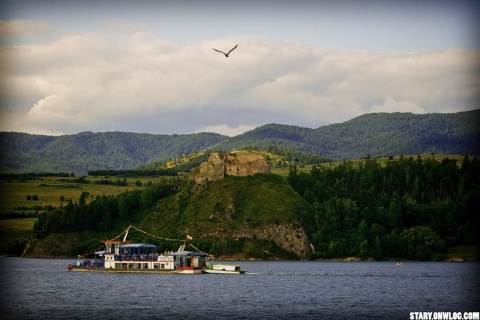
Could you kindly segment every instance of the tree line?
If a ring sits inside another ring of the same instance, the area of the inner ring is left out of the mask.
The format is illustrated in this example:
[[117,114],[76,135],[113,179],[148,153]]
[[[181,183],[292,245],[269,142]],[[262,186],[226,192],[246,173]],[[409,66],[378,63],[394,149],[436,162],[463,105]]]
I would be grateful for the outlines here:
[[480,245],[480,238],[473,236],[480,233],[480,217],[478,210],[480,203],[480,163],[477,158],[469,159],[466,155],[460,166],[455,160],[445,159],[440,162],[430,159],[417,159],[401,157],[398,161],[390,161],[385,165],[381,165],[374,159],[368,159],[363,163],[356,165],[348,161],[335,168],[321,168],[313,167],[310,174],[302,173],[297,174],[295,165],[291,167],[288,179],[293,188],[313,206],[312,226],[308,226],[311,241],[315,248],[314,258],[325,258],[355,256],[368,259],[402,258],[420,260],[437,260],[441,258],[445,246],[466,245]]
[[90,195],[88,192],[82,192],[77,203],[69,199],[66,204],[55,208],[50,206],[46,211],[39,214],[38,220],[35,222],[34,229],[36,238],[42,238],[51,233],[63,232],[94,231],[107,231],[119,220],[129,220],[138,213],[155,205],[158,200],[172,195],[177,192],[182,184],[179,179],[171,180],[166,179],[141,190],[130,190],[115,196],[98,196],[87,204],[87,200]]
[[152,169],[150,170],[144,169],[140,170],[92,170],[88,171],[88,176],[108,176],[131,177],[143,177],[164,176],[177,176],[177,171],[170,169]]
[[0,173],[0,180],[9,181],[15,180],[22,181],[35,180],[39,180],[43,177],[75,177],[74,173],[58,172],[41,172],[39,173],[30,172],[26,173]]

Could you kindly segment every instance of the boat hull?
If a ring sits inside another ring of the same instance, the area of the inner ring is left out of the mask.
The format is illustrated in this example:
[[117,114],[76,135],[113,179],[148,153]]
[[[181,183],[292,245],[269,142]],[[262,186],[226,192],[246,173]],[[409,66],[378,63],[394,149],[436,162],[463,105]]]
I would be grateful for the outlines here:
[[171,270],[159,269],[132,269],[94,268],[73,267],[67,270],[70,272],[76,272],[99,273],[121,273],[144,274],[200,274],[204,273],[213,274],[244,274],[247,273],[243,270],[239,271],[211,270],[212,269],[191,269],[181,270],[175,269]]
[[114,268],[96,268],[76,267],[70,266],[66,269],[71,272],[79,272],[102,273],[134,273],[139,274],[137,273],[148,274],[201,274],[205,271],[203,269],[195,268],[170,269],[148,269],[132,268],[128,269],[124,268],[120,269]]
[[181,274],[202,274],[203,272],[203,270],[201,269],[197,269],[193,270],[174,270],[174,273]]
[[206,273],[213,274],[244,274],[247,272],[242,270],[240,271],[233,271],[219,270],[206,269],[202,270]]
[[67,270],[70,272],[79,272],[102,273],[134,273],[139,274],[137,273],[150,274],[169,274],[180,273],[173,269],[174,270],[148,269],[149,270],[141,269],[117,269],[109,268],[111,269],[105,268],[89,268],[75,267]]

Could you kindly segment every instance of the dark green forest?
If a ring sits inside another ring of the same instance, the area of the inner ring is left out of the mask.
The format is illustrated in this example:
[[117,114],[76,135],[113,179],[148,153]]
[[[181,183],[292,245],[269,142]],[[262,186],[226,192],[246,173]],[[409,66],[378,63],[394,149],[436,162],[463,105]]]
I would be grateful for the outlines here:
[[316,249],[314,258],[326,258],[355,256],[364,259],[372,258],[377,260],[382,259],[400,258],[419,260],[440,260],[446,246],[467,245],[479,245],[480,221],[478,210],[480,206],[480,163],[477,158],[470,159],[466,156],[460,165],[454,160],[445,159],[441,162],[429,159],[402,158],[398,161],[390,161],[384,166],[371,159],[354,166],[352,162],[345,162],[336,168],[323,169],[313,168],[311,174],[297,173],[295,166],[290,170],[289,180],[293,188],[313,206],[313,223],[309,230],[311,241]]
[[240,149],[244,146],[255,145],[264,150],[270,146],[282,147],[291,150],[295,150],[337,160],[350,160],[362,158],[369,156],[377,157],[397,155],[428,154],[480,154],[480,147],[478,143],[478,137],[480,133],[480,110],[447,114],[378,113],[363,115],[343,123],[329,125],[313,129],[290,125],[270,124],[260,127],[235,137],[225,140],[214,146],[216,149],[227,150]]
[[[390,161],[382,166],[373,158],[357,164],[347,161],[336,167],[322,168],[313,167],[310,173],[296,173],[296,166],[292,166],[287,181],[291,186],[310,206],[309,213],[302,213],[302,223],[315,250],[310,259],[323,259],[345,257],[380,260],[387,259],[442,260],[447,247],[463,245],[479,245],[480,217],[477,209],[480,205],[480,163],[478,159],[465,157],[461,163],[448,159],[441,161],[409,157]],[[192,185],[178,179],[166,180],[142,190],[129,191],[113,197],[98,196],[88,204],[84,201],[89,194],[82,194],[78,203],[69,202],[64,206],[47,210],[41,214],[35,226],[35,234],[39,239],[53,233],[90,231],[116,233],[132,223],[155,224],[164,224],[165,221],[143,221],[157,205],[158,201],[163,199],[172,205],[176,194],[190,194]],[[282,178],[266,179],[259,176],[232,179],[226,182],[213,182],[217,184],[226,183],[222,188],[235,188],[241,179],[246,179],[251,188],[264,185],[265,181],[281,184]],[[173,212],[166,215],[178,216],[169,223],[177,223],[168,236],[177,237],[182,235],[186,217]],[[226,248],[222,247],[222,254],[233,253],[243,248],[232,239],[221,239],[222,243],[230,243]],[[175,211],[181,213],[188,204],[188,197],[180,196]],[[269,204],[271,208],[290,201],[286,197],[278,199],[279,203]],[[213,243],[204,242],[204,249],[216,250]],[[195,203],[195,211],[201,212],[205,211]],[[249,208],[248,199],[241,198]],[[282,217],[279,215],[275,218],[281,221]],[[199,194],[198,199],[206,196]]]
[[23,133],[0,132],[0,173],[50,172],[72,172],[78,175],[86,175],[88,171],[103,170],[130,170],[150,162],[178,157],[202,150],[227,138],[221,135],[212,133],[201,133],[186,135],[161,135],[121,132],[107,132],[101,133],[85,132],[73,135],[51,136],[34,135]]
[[[288,125],[268,124],[234,137],[229,137],[211,133],[201,133],[185,135],[167,135],[121,132],[83,132],[78,134],[58,136],[33,135],[24,133],[0,132],[0,173],[50,172],[68,172],[80,176],[96,170],[129,170],[140,167],[144,169],[166,169],[161,165],[169,160],[177,159],[195,152],[209,150],[229,152],[254,146],[260,150],[267,151],[271,148],[300,152],[306,164],[318,163],[318,159],[308,159],[307,154],[325,159],[350,160],[368,157],[423,154],[459,154],[480,155],[478,140],[480,133],[480,110],[473,111],[443,114],[379,113],[363,115],[343,123],[329,125],[314,129]],[[184,169],[188,171],[191,167],[188,163]]]

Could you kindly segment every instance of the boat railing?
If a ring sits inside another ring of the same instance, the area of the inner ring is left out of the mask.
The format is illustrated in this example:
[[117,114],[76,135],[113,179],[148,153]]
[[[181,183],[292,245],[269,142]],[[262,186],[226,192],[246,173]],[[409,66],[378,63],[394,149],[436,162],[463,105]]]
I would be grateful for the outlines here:
[[115,256],[115,261],[157,261],[159,256],[158,254],[142,254],[138,255],[134,254],[121,254]]
[[89,259],[81,261],[79,265],[78,266],[86,268],[103,268],[104,266],[104,262],[99,260],[90,260]]

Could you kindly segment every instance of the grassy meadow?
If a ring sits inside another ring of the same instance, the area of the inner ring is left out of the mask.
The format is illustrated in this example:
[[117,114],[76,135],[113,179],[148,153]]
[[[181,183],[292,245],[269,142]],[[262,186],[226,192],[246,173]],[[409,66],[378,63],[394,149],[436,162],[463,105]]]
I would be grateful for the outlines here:
[[[76,178],[44,177],[39,180],[29,180],[24,182],[18,181],[0,181],[0,215],[13,212],[23,212],[27,213],[32,210],[25,210],[26,207],[31,208],[37,206],[47,206],[49,205],[57,207],[71,199],[74,202],[78,202],[80,195],[84,192],[90,193],[89,200],[93,199],[98,195],[115,195],[128,190],[141,189],[149,182],[153,183],[159,180],[151,177],[145,178],[126,178],[127,186],[119,186],[111,184],[100,184],[94,182],[101,180],[110,180],[115,182],[117,178],[93,177],[85,177],[91,183],[83,183],[71,182]],[[27,200],[28,197],[38,196],[38,200]],[[141,182],[142,186],[135,185],[137,180]]]
[[[78,203],[80,195],[84,192],[88,192],[89,196],[87,202],[99,195],[115,195],[129,190],[140,189],[144,188],[149,183],[154,183],[159,181],[159,179],[169,179],[173,177],[159,177],[161,178],[150,177],[126,178],[127,186],[119,186],[112,184],[100,184],[94,182],[101,180],[117,181],[117,177],[94,177],[88,176],[84,178],[90,183],[84,183],[72,182],[77,178],[53,177],[43,177],[39,180],[17,181],[0,181],[0,244],[17,239],[26,239],[31,235],[36,218],[31,216],[38,212],[42,211],[39,207],[51,206],[57,207],[62,204],[66,204],[69,199]],[[27,217],[21,218],[13,218],[12,215],[20,215],[24,213]],[[141,186],[137,186],[137,181],[141,181]],[[35,195],[39,200],[32,200]],[[30,196],[31,200],[26,199]]]

